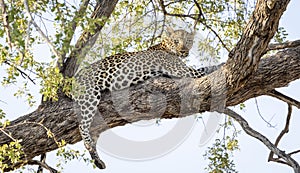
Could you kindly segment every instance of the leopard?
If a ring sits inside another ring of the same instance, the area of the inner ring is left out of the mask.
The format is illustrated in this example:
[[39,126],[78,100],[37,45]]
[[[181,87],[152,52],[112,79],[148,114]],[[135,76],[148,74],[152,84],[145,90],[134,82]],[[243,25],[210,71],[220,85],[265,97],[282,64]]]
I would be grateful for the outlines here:
[[199,78],[211,73],[220,68],[220,65],[204,67],[197,69],[187,66],[183,59],[189,56],[189,52],[193,46],[195,31],[189,32],[182,29],[175,30],[171,27],[167,27],[166,32],[166,37],[159,43],[150,47],[143,51],[121,53],[106,57],[89,65],[89,66],[80,70],[75,76],[75,87],[76,94],[73,94],[73,98],[77,104],[80,110],[79,121],[79,130],[85,146],[94,162],[95,165],[100,169],[104,169],[106,166],[99,156],[96,149],[96,143],[98,136],[93,136],[90,132],[90,128],[94,117],[98,110],[97,108],[101,98],[101,93],[106,90],[112,92],[128,88],[131,86],[155,77],[163,76],[179,78]]

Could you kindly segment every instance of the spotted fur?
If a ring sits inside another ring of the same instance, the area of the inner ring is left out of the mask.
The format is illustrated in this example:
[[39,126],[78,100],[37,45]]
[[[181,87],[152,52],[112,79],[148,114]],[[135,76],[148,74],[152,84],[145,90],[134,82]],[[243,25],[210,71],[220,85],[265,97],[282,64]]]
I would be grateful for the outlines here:
[[73,98],[80,107],[80,132],[86,148],[89,152],[97,167],[101,169],[105,169],[105,164],[102,162],[97,153],[95,144],[97,137],[90,134],[89,130],[94,116],[97,112],[97,107],[101,97],[101,92],[107,89],[111,91],[121,90],[139,82],[155,77],[164,75],[167,76],[180,78],[185,77],[196,78],[201,77],[217,69],[216,66],[207,67],[196,70],[185,65],[181,58],[187,57],[192,46],[193,45],[194,33],[190,33],[183,30],[174,30],[168,27],[167,32],[168,36],[159,44],[151,47],[147,50],[139,52],[134,52],[114,55],[103,59],[92,64],[87,68],[82,70],[75,75],[76,81],[75,87],[76,94],[73,94]]

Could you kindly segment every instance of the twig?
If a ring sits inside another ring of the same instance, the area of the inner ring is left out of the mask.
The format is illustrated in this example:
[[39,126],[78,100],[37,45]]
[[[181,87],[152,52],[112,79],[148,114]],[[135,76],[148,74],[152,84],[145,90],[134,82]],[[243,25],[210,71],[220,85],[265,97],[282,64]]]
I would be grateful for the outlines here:
[[7,60],[5,61],[4,62],[4,63],[14,68],[19,72],[20,72],[21,75],[25,80],[26,78],[29,79],[33,84],[37,84],[33,81],[35,80],[30,77],[30,76],[20,69],[13,64],[7,61]]
[[253,99],[255,100],[256,108],[259,115],[264,122],[268,124],[269,127],[275,128],[275,126],[274,126],[263,117],[260,111],[260,109],[258,105],[257,98]]
[[40,20],[46,20],[46,21],[54,23],[55,21],[42,16],[43,15],[38,14],[34,14],[34,16],[36,16],[40,18]]
[[[155,22],[153,35],[152,36],[150,45],[154,45],[153,44],[155,38],[155,35],[157,30],[157,26],[158,22]],[[154,18],[157,19],[157,16],[156,7],[153,1],[151,0],[149,1],[151,2],[154,12],[153,10],[154,14]]]
[[61,55],[60,54],[56,49],[52,43],[49,39],[37,24],[33,19],[33,18],[30,12],[28,4],[28,0],[24,0],[24,2],[25,12],[30,21],[34,26],[35,28],[44,40],[47,43],[51,50],[58,59],[59,60],[61,59]]
[[55,169],[51,167],[47,164],[40,161],[34,160],[30,160],[26,162],[28,163],[26,164],[31,165],[37,165],[42,167],[50,171],[50,173],[57,173],[59,172]]
[[185,17],[190,18],[196,20],[196,17],[191,16],[193,15],[180,14],[172,13],[168,13],[166,10],[166,5],[164,5],[164,1],[162,0],[160,0],[159,3],[160,7],[161,6],[163,14],[176,17]]
[[283,101],[296,107],[299,109],[300,109],[300,102],[283,94],[279,92],[274,89],[270,91],[266,94],[268,95],[276,98]]
[[6,36],[7,34],[7,39],[9,46],[10,50],[12,50],[12,47],[13,45],[11,41],[10,26],[9,28],[8,15],[6,9],[6,5],[5,5],[3,0],[0,0],[0,4],[2,13],[3,25],[4,29],[5,27]]
[[300,167],[298,163],[291,157],[283,151],[277,148],[274,144],[270,142],[270,140],[263,135],[251,128],[248,123],[242,116],[235,112],[230,109],[226,108],[225,109],[223,112],[219,111],[220,113],[224,113],[236,120],[241,126],[242,128],[246,133],[247,134],[255,138],[260,141],[275,154],[277,155],[284,160],[287,164],[293,168],[295,173],[299,173],[300,171]]
[[194,2],[199,11],[198,18],[199,19],[195,20],[194,27],[194,31],[196,31],[196,26],[198,22],[202,22],[200,21],[201,17],[204,19],[205,19],[203,12],[199,3],[195,0],[194,1]]
[[295,154],[300,153],[300,150],[298,150],[288,153],[288,155],[292,155]]
[[[160,0],[159,3],[162,9],[163,14],[165,15],[177,17],[190,18],[194,20],[197,20],[197,17],[193,17],[193,15],[192,14],[188,15],[184,14],[170,13],[168,13],[165,7],[167,6],[165,4],[164,6],[164,1],[162,0]],[[201,24],[202,24],[214,34],[218,39],[226,50],[229,52],[230,50],[223,41],[216,31],[203,20],[199,22],[201,22]],[[201,13],[201,8],[199,10]],[[198,5],[196,4],[197,8],[199,4]],[[200,14],[202,17],[203,15],[202,13],[202,15]]]
[[2,100],[0,100],[0,103],[3,103],[7,105],[8,103]]
[[[292,105],[290,104],[288,104],[288,112],[286,120],[286,122],[285,126],[281,132],[278,136],[274,144],[277,147],[279,143],[283,136],[289,132],[290,119],[292,114]],[[274,153],[271,151],[269,155],[268,161],[272,161],[277,162],[279,158],[274,158]]]
[[297,40],[293,41],[289,41],[282,43],[273,43],[269,44],[268,49],[267,47],[267,51],[273,50],[277,50],[286,48],[290,48],[300,46],[300,40]]
[[[25,50],[26,52],[29,48],[27,47],[29,47],[30,39],[30,33],[31,21],[28,21],[28,22],[27,26],[28,24],[26,31],[25,46],[24,53],[25,55]],[[24,55],[23,55],[20,61],[19,65],[21,66],[23,62],[24,58]]]
[[230,50],[223,41],[222,39],[218,34],[212,27],[207,24],[205,23],[207,22],[201,22],[201,24],[202,24],[212,32],[213,32],[213,33],[218,39],[226,50],[229,52],[230,52]]
[[40,22],[40,25],[43,25],[45,35],[46,35],[48,39],[49,36],[47,26],[45,23],[45,21],[41,18],[39,18]]
[[11,136],[11,135],[6,132],[5,132],[3,128],[0,128],[0,131],[10,138],[12,140],[15,142],[18,141],[16,139]]
[[179,2],[188,1],[186,0],[175,0],[173,1],[172,1],[167,4],[165,4],[165,7],[167,7],[172,4],[179,3]]

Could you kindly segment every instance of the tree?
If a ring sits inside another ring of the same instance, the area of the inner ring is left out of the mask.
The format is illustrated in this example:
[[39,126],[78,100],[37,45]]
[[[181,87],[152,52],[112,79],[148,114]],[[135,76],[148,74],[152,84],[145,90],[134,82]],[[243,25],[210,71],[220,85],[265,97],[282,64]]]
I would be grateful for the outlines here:
[[[208,49],[213,49],[219,57],[221,52],[228,51],[228,58],[225,65],[220,69],[205,77],[193,80],[185,79],[171,79],[160,77],[131,87],[129,91],[122,91],[114,93],[114,97],[120,100],[129,94],[130,101],[120,103],[120,110],[116,111],[110,97],[110,93],[105,92],[99,108],[101,114],[106,123],[95,128],[101,131],[141,120],[157,119],[156,112],[164,112],[160,119],[179,118],[207,111],[223,113],[236,120],[247,134],[257,139],[267,146],[270,151],[269,160],[288,165],[296,172],[300,172],[299,163],[290,156],[299,152],[286,153],[277,146],[282,137],[288,130],[292,107],[300,107],[299,102],[275,90],[276,88],[283,87],[299,78],[300,69],[299,64],[299,41],[283,42],[284,30],[278,27],[279,21],[289,2],[288,0],[257,0],[250,13],[247,7],[252,4],[247,1],[226,1],[222,2],[204,1],[128,1],[106,0],[94,2],[87,0],[82,0],[79,7],[64,1],[7,1],[1,0],[2,28],[0,35],[2,39],[0,63],[7,68],[7,74],[3,78],[2,84],[6,85],[15,83],[23,77],[24,83],[23,89],[16,93],[27,96],[29,104],[33,104],[32,95],[28,90],[29,82],[34,83],[40,82],[43,99],[36,110],[15,120],[1,124],[0,143],[0,165],[2,170],[7,171],[17,168],[25,164],[35,164],[51,171],[55,170],[43,162],[33,158],[59,148],[66,144],[73,144],[81,140],[76,114],[72,100],[68,94],[71,88],[70,84],[75,73],[88,52],[96,52],[96,57],[100,51],[91,49],[98,40],[98,36],[105,26],[113,26],[113,20],[128,16],[142,17],[147,18],[147,14],[155,15],[156,22],[150,22],[143,35],[126,35],[126,40],[121,42],[117,41],[111,46],[102,41],[101,48],[106,49],[105,55],[126,51],[130,48],[140,50],[156,42],[162,30],[166,23],[172,26],[172,19],[181,19],[190,26],[196,21],[202,25],[194,29],[203,29],[207,34]],[[279,99],[287,103],[289,108],[285,127],[274,144],[267,138],[250,127],[245,119],[230,108],[247,100],[262,95],[268,95]],[[47,43],[52,53],[52,63],[46,63],[33,57],[32,47],[43,42]],[[155,111],[149,111],[148,92],[155,93],[164,93],[166,99],[164,103],[157,97],[152,98],[157,105],[163,105]],[[47,33],[48,29],[42,27],[47,21],[54,26],[54,31]],[[133,111],[125,117],[119,116],[119,112],[126,112],[129,106]],[[210,171],[219,171],[217,167],[211,167]],[[52,14],[53,18],[47,19],[48,12]],[[280,43],[269,44],[272,39]],[[80,33],[80,38],[75,37],[76,33]],[[282,50],[271,54],[269,51]],[[180,98],[185,98],[184,104]],[[77,41],[74,45],[71,40]]]

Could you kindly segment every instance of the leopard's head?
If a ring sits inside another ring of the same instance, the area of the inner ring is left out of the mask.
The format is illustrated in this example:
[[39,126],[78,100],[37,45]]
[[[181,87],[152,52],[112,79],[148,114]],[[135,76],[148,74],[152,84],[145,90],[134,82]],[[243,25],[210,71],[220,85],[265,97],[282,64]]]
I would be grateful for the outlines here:
[[169,51],[169,52],[181,57],[187,57],[189,54],[189,52],[193,45],[193,42],[195,33],[190,33],[186,31],[181,29],[179,30],[173,30],[172,28],[168,27],[167,28],[167,37],[163,40],[163,44],[166,50]]

